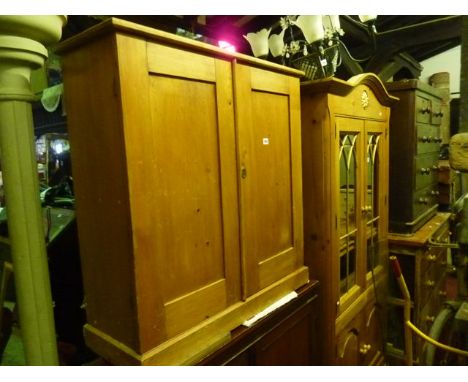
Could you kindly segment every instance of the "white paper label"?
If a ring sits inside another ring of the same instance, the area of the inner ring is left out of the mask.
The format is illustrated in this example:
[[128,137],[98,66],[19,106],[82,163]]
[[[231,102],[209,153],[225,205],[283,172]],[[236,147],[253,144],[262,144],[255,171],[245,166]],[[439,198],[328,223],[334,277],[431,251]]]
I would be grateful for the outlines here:
[[324,59],[320,59],[322,60],[320,61],[322,66],[326,66],[327,65],[327,61],[324,57]]

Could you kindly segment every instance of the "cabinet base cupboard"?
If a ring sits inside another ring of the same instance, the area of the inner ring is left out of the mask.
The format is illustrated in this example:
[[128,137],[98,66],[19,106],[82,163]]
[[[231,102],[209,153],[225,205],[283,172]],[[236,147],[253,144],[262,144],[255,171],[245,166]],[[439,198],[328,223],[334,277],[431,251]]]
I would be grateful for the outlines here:
[[193,364],[229,340],[230,331],[283,296],[308,282],[308,269],[303,264],[302,194],[299,80],[302,72],[117,19],[110,19],[61,44],[59,51],[63,58],[64,83],[75,187],[77,216],[86,300],[87,323],[84,336],[90,347],[113,364],[136,365],[170,365]]
[[347,82],[333,78],[303,83],[301,90],[304,218],[304,257],[313,278],[322,284],[319,299],[319,320],[322,363],[329,365],[371,365],[383,363],[383,337],[385,318],[382,307],[385,301],[388,216],[388,132],[390,105],[398,99],[389,96],[378,77],[372,74],[363,74],[351,78]]

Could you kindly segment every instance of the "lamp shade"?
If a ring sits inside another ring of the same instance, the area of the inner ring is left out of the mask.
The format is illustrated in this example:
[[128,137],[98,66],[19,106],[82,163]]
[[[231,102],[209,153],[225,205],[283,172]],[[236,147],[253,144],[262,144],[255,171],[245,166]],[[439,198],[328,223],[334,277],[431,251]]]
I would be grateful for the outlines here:
[[283,40],[286,29],[284,29],[278,34],[272,34],[269,38],[268,42],[270,51],[274,58],[282,54],[285,45]]
[[377,19],[377,15],[360,15],[358,16],[361,22],[365,23],[376,20]]
[[269,48],[268,43],[268,37],[270,33],[271,29],[265,29],[265,28],[257,32],[253,32],[243,36],[249,43],[251,47],[253,53],[255,57],[263,57],[268,55]]
[[323,25],[325,29],[329,29],[332,31],[336,31],[340,29],[340,24],[339,15],[323,15],[322,18]]
[[309,44],[324,38],[324,32],[322,20],[322,15],[302,15],[297,18],[297,20],[293,23],[299,27],[303,33],[306,40]]

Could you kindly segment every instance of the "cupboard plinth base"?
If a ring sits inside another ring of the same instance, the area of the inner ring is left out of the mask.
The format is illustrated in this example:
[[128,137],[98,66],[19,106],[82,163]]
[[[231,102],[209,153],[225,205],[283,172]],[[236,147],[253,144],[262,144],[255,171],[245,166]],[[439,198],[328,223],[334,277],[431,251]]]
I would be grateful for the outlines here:
[[119,365],[189,365],[197,362],[230,340],[230,331],[237,327],[250,318],[290,292],[306,284],[309,280],[308,267],[301,268],[247,299],[232,306],[185,332],[164,342],[156,347],[141,354],[89,324],[85,325],[85,338],[88,346],[112,364]]

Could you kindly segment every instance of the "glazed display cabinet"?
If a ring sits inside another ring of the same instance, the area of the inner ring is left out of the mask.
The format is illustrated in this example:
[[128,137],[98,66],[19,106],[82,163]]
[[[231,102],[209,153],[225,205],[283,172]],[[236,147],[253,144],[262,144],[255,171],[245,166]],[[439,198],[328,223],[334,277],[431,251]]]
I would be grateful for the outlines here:
[[381,336],[383,332],[384,318],[381,313],[385,297],[388,218],[388,146],[390,106],[398,99],[389,96],[379,79],[374,74],[364,74],[354,77],[346,82],[333,78],[301,84],[304,221],[305,261],[309,267],[312,277],[321,283],[319,323],[321,339],[323,363],[331,365],[362,365],[379,364],[383,362],[383,345]]

